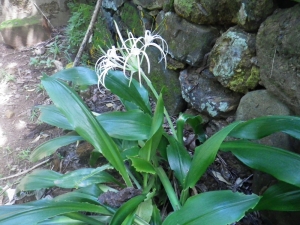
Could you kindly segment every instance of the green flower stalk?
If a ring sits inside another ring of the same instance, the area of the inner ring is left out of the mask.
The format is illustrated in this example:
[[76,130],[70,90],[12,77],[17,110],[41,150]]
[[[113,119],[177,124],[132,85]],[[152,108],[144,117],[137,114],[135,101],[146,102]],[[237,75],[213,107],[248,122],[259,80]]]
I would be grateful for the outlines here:
[[[98,76],[98,86],[103,85],[105,88],[105,78],[109,70],[122,70],[125,77],[129,78],[130,81],[129,84],[130,85],[134,74],[137,73],[140,86],[143,78],[157,100],[158,94],[151,82],[144,72],[141,67],[143,60],[146,59],[148,71],[147,71],[149,75],[151,68],[149,57],[146,52],[146,49],[151,46],[157,48],[161,54],[161,58],[160,62],[164,60],[166,68],[167,62],[166,57],[165,50],[168,51],[168,46],[165,40],[160,36],[152,33],[148,30],[145,31],[145,36],[137,38],[136,39],[130,31],[128,34],[128,39],[124,40],[116,23],[115,24],[116,30],[120,39],[120,44],[117,48],[114,46],[106,52],[101,49],[104,55],[98,59],[95,66],[95,70]],[[165,108],[164,113],[171,129],[174,137],[177,139],[175,130],[169,115]],[[161,46],[154,42],[157,40],[161,42]],[[128,76],[126,72],[130,73]]]

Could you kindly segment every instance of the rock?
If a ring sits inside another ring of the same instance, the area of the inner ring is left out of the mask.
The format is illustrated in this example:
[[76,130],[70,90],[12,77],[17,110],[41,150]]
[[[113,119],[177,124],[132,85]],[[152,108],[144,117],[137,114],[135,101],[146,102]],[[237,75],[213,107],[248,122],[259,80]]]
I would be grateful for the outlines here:
[[163,8],[164,0],[133,0],[133,3],[142,7],[150,10],[161,9]]
[[219,31],[215,28],[208,26],[198,25],[190,23],[184,19],[171,12],[165,13],[162,10],[158,15],[156,21],[158,25],[156,26],[162,26],[162,31],[161,36],[165,39],[168,44],[169,49],[168,52],[171,56],[171,57],[188,64],[194,66],[200,66],[203,60],[205,55],[210,51],[216,39],[219,35]]
[[208,0],[174,0],[174,7],[177,14],[186,19],[192,22],[199,24],[232,24],[235,17],[240,7],[239,1],[235,0],[220,0],[216,1]]
[[269,17],[267,19],[260,27],[257,36],[257,41],[256,45],[257,51],[257,56],[260,68],[260,74],[262,82],[268,91],[276,96],[290,107],[296,114],[300,115],[300,94],[299,90],[300,84],[300,45],[298,40],[300,40],[300,25],[299,21],[300,13],[300,3],[291,8],[280,10]]
[[[146,74],[151,81],[153,85],[157,92],[160,92],[164,87],[163,97],[165,106],[167,110],[170,115],[176,115],[180,113],[184,108],[186,104],[184,100],[182,99],[180,85],[178,78],[179,76],[179,72],[165,68],[164,61],[158,63],[161,57],[161,55],[157,49],[149,47],[147,50],[147,53],[149,57],[151,66],[151,70],[150,74]],[[145,72],[147,70],[144,62],[143,66]],[[151,91],[148,92],[151,93]]]
[[197,73],[195,70],[189,69],[191,70],[183,70],[180,74],[179,80],[181,85],[182,95],[185,100],[192,105],[192,107],[201,113],[217,118],[218,117],[226,117],[236,109],[241,98],[241,94],[233,92],[226,88],[221,85],[211,73],[207,70],[202,71],[201,74]]
[[34,53],[37,55],[43,55],[46,51],[45,47],[43,46],[38,46],[40,47],[37,47],[34,49]]
[[238,28],[234,27],[229,29],[218,39],[211,52],[210,57],[210,70],[222,85],[236,92],[245,93],[250,89],[254,89],[257,85],[259,81],[259,69],[256,65],[255,54],[256,51],[255,46],[255,35],[247,33]]
[[[147,30],[151,29],[151,27],[153,19],[147,12],[141,9],[138,9],[136,5],[129,3],[126,2],[120,9],[120,16],[122,23],[126,26],[125,31],[127,30],[133,33],[134,35],[139,36],[144,36],[145,31],[147,28]],[[114,20],[118,21],[118,18]],[[126,38],[127,38],[126,34],[124,37],[126,36]]]
[[60,71],[64,69],[62,62],[57,60],[53,60],[53,62],[58,72],[59,71]]
[[125,0],[103,0],[102,5],[103,7],[107,9],[111,9],[115,11],[117,11],[117,10],[120,6],[124,4]]
[[50,38],[51,30],[48,26],[47,22],[42,17],[38,16],[34,16],[21,19],[7,20],[0,24],[0,31],[2,35],[4,42],[8,45],[16,49],[19,49],[35,45]]
[[[247,93],[241,100],[236,113],[236,120],[247,120],[258,117],[262,116],[271,115],[290,115],[291,112],[287,106],[281,102],[276,98],[265,90],[258,90]],[[299,143],[290,137],[286,134],[282,133],[276,133],[269,136],[259,140],[258,142],[262,144],[280,148],[293,151],[298,148],[299,150]],[[287,213],[281,212],[268,211],[264,211],[259,213],[263,214],[263,218],[266,218],[272,222],[270,224],[276,225],[293,224],[297,224],[290,221],[299,221],[300,217],[298,213],[285,212]],[[254,171],[253,182],[252,188],[253,192],[257,194],[261,194],[268,186],[274,183],[276,179],[269,175],[259,171]]]
[[249,0],[247,1],[243,1],[237,14],[237,21],[238,25],[246,31],[256,31],[259,27],[262,21],[264,21],[275,9],[275,5],[273,1],[274,0],[264,0],[260,1],[254,0]]
[[241,26],[244,30],[249,31],[253,31],[257,30],[261,22],[267,18],[274,10],[275,6],[272,0],[263,0],[259,1],[253,0],[244,1],[236,0],[221,0],[217,1],[205,0],[174,0],[174,7],[177,14],[189,21],[199,24],[213,25],[214,24],[224,24],[228,25],[237,24]]
[[8,109],[5,113],[6,118],[11,119],[13,116],[14,118],[15,113],[13,111],[9,110]]

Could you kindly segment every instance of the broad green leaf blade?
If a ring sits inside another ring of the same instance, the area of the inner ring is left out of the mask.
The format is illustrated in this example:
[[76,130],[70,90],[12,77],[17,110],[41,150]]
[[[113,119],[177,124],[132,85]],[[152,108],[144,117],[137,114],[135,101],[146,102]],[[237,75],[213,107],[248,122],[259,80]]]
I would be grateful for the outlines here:
[[150,104],[149,105],[148,93],[146,97],[144,94],[148,92],[143,88],[138,86],[138,88],[137,89],[136,81],[132,80],[132,83],[129,87],[129,79],[128,79],[124,76],[123,72],[110,70],[105,78],[105,84],[107,88],[111,90],[111,92],[115,94],[124,100],[131,102],[137,105],[141,110],[150,115],[152,114]]
[[154,205],[152,217],[151,222],[150,224],[153,225],[161,225],[162,223],[161,215],[160,210],[156,207],[158,206]]
[[127,186],[132,186],[132,184],[127,173],[118,148],[112,139],[98,122],[79,96],[70,88],[65,84],[51,77],[45,76],[42,79],[42,83],[50,97],[59,110],[66,116],[70,124],[79,135],[81,136],[95,147],[95,149],[102,153],[105,157],[112,165],[116,170],[120,172]]
[[83,140],[83,138],[77,135],[67,135],[56,138],[55,138],[46,142],[45,142],[36,148],[34,150],[31,154],[30,156],[30,160],[31,162],[35,162],[46,157],[51,155],[59,148],[75,142]]
[[112,219],[110,225],[118,225],[122,224],[122,223],[128,215],[134,212],[136,212],[135,211],[140,203],[145,199],[145,195],[140,195],[136,196],[126,202],[117,210]]
[[190,125],[193,129],[195,134],[199,137],[204,135],[204,133],[202,125],[202,120],[201,116],[197,115],[198,116],[190,115],[185,113],[181,113],[178,118],[176,123],[177,131],[177,137],[179,141],[183,143],[183,132],[184,126],[186,123]]
[[105,170],[109,168],[108,166],[102,166],[95,169],[89,168],[82,168],[68,173],[64,175],[60,178],[55,180],[54,183],[56,186],[64,188],[73,188],[84,187],[88,186],[92,184],[107,183],[119,183],[114,177],[104,171]]
[[[64,216],[56,216],[56,217],[48,219],[42,222],[39,222],[38,225],[89,225],[85,222],[81,221],[69,218],[70,217]],[[90,218],[91,218],[98,221],[98,225],[107,225],[110,219],[110,216],[90,216]]]
[[43,122],[66,130],[74,130],[72,126],[70,124],[67,119],[58,109],[58,108],[53,105],[45,105],[41,106],[38,106],[38,109],[39,107],[41,113],[40,114],[38,119]]
[[153,174],[155,174],[155,170],[151,163],[148,161],[139,157],[129,157],[132,162],[133,166],[136,170],[138,172],[143,172]]
[[175,225],[173,224],[182,225],[197,225],[201,224],[206,225],[225,225],[233,223],[240,220],[245,214],[248,210],[254,208],[258,202],[260,198],[259,196],[253,194],[251,195],[246,195],[239,193],[234,193],[228,190],[224,191],[215,191],[203,193],[189,198],[181,209],[175,212],[170,214],[163,223],[163,225]]
[[185,179],[190,168],[191,164],[191,158],[189,154],[183,145],[182,145],[176,140],[172,137],[168,137],[170,144],[167,148],[167,155],[169,164],[171,168],[175,173],[175,176],[183,187],[185,180]]
[[227,136],[238,124],[243,123],[238,121],[229,125],[218,132],[211,137],[201,145],[195,149],[195,152],[190,169],[187,175],[187,176],[184,189],[190,187],[190,188],[194,187],[197,182],[204,173],[208,167],[214,160],[219,149],[223,141]]
[[263,145],[246,141],[234,141],[230,142],[226,142],[221,145],[221,151],[230,151],[241,161],[245,164],[250,167],[270,174],[276,178],[287,183],[300,187],[300,177],[298,173],[300,170],[300,155],[289,151],[273,147]]
[[[148,139],[152,121],[150,115],[146,114],[139,110],[135,110],[127,112],[112,112],[101,114],[96,117],[97,120],[110,136],[116,138],[128,140],[141,140]],[[47,123],[54,126],[69,130],[73,130],[73,129],[65,116],[53,105],[49,105],[45,106],[40,106],[41,113],[39,119],[43,122]]]
[[152,121],[150,116],[147,114],[142,113],[144,112],[137,110],[132,111],[124,112],[113,112],[101,114],[98,116],[96,118],[106,131],[111,137],[126,140],[144,140],[149,138],[151,126]]
[[229,135],[230,136],[238,138],[251,139],[259,139],[269,135],[276,132],[283,132],[288,134],[300,140],[300,117],[288,116],[265,116],[254,119],[250,120],[236,127]]
[[294,186],[283,182],[280,182],[268,188],[264,193],[261,199],[257,205],[254,210],[266,210],[287,211],[300,211],[300,191],[299,187]]
[[58,215],[61,215],[72,212],[86,212],[97,213],[107,215],[111,215],[111,213],[106,209],[103,206],[86,203],[76,202],[57,202],[53,200],[42,200],[38,201],[32,202],[21,205],[1,206],[0,209],[0,225],[24,224],[24,221],[26,221],[26,224],[35,224],[37,223]]
[[148,223],[150,222],[152,216],[153,210],[153,206],[152,201],[153,200],[149,199],[145,201],[140,203],[137,209],[136,214],[139,218],[141,218]]
[[140,156],[148,161],[150,161],[155,154],[156,151],[161,139],[163,132],[162,126],[164,118],[164,105],[161,93],[158,98],[156,107],[154,115],[152,121],[150,133],[150,138],[146,141],[145,146],[142,147],[139,154]]
[[80,85],[78,86],[89,85],[98,84],[98,78],[96,73],[95,72],[95,71],[85,67],[75,67],[67,69],[58,72],[51,76],[54,78],[58,78],[65,81],[70,81],[74,84],[72,85]]
[[60,178],[61,176],[62,178],[62,174],[56,172],[51,170],[39,169],[40,170],[35,170],[30,174],[26,175],[21,181],[17,188],[19,190],[23,191],[36,190],[44,188],[47,188],[55,186],[54,181],[55,180]]

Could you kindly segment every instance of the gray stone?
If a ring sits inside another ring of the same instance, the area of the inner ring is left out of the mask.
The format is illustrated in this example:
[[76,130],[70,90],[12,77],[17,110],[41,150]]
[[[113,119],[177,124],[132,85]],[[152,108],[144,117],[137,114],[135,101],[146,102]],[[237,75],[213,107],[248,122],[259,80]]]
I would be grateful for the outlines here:
[[186,62],[188,64],[194,66],[200,65],[204,58],[205,54],[210,51],[216,39],[220,35],[217,29],[210,26],[197,25],[191,23],[171,12],[165,13],[162,10],[157,17],[157,21],[158,26],[162,26],[161,32],[161,36],[165,39],[168,44],[169,49],[168,52],[172,57],[180,61]]
[[102,4],[102,8],[103,7],[107,9],[111,9],[115,11],[117,11],[117,10],[120,6],[124,4],[125,0],[103,0]]
[[215,118],[222,117],[226,117],[236,109],[242,94],[235,93],[226,88],[223,87],[208,70],[204,70],[199,74],[196,70],[188,69],[190,70],[185,70],[180,73],[180,82],[182,91],[182,95],[185,100],[192,105],[192,107],[201,113],[208,115]]
[[161,9],[163,8],[164,0],[133,0],[133,3],[142,7],[150,10]]
[[[291,112],[287,106],[281,102],[276,98],[265,90],[258,90],[247,93],[241,100],[236,113],[236,120],[247,120],[262,116],[273,115],[291,115]],[[288,150],[295,151],[295,149],[299,149],[299,141],[296,141],[290,137],[286,134],[282,133],[276,133],[261,139],[257,141],[258,143]],[[263,215],[263,218],[270,220],[272,225],[296,224],[298,223],[289,223],[292,221],[299,221],[300,217],[299,213],[295,213],[287,212],[288,213],[281,212],[281,213],[273,211],[264,211],[260,213]],[[269,175],[259,171],[254,171],[253,182],[252,188],[253,192],[257,194],[261,194],[265,191],[268,186],[273,184],[277,180]]]
[[257,30],[261,22],[269,15],[275,10],[275,6],[272,0],[259,0],[261,1],[253,0],[242,1],[238,0],[174,0],[174,7],[177,14],[188,20],[198,24],[238,24],[247,31],[253,31]]
[[259,70],[255,63],[256,63],[255,56],[256,49],[255,48],[255,35],[247,33],[238,28],[234,27],[224,33],[217,41],[212,50],[210,54],[210,70],[222,85],[236,92],[246,93],[247,91],[256,87],[260,78],[259,77]]
[[[166,108],[170,115],[176,115],[180,113],[184,108],[186,104],[184,100],[182,99],[180,85],[178,78],[180,73],[166,68],[164,62],[158,63],[161,59],[161,55],[157,49],[149,47],[147,50],[147,53],[149,57],[151,66],[151,70],[150,74],[147,74],[157,92],[160,92],[164,87],[163,93],[163,97]],[[147,71],[147,67],[145,67],[145,63],[143,63],[143,67],[144,71]],[[151,91],[148,92],[151,93]]]
[[262,21],[263,22],[275,9],[275,5],[273,1],[274,0],[263,0],[259,1],[255,0],[248,0],[242,2],[239,10],[237,14],[237,22],[240,27],[247,31],[256,31],[259,27]]
[[268,91],[276,96],[290,107],[296,114],[300,115],[300,93],[299,89],[300,85],[300,25],[299,21],[300,13],[300,3],[291,8],[281,10],[269,17],[260,27],[257,36],[257,41],[256,45],[257,51],[257,56],[260,68],[260,74],[262,82]]
[[174,7],[177,14],[186,19],[195,23],[200,24],[232,24],[235,17],[240,7],[240,3],[236,0],[174,0]]

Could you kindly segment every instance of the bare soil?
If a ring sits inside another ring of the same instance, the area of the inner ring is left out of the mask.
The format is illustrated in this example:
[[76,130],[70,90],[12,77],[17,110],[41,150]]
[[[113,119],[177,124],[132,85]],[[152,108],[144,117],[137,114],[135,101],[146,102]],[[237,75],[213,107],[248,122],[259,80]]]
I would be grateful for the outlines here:
[[[1,42],[0,47],[0,112],[1,110],[0,124],[0,187],[9,186],[18,181],[23,176],[19,176],[9,179],[3,179],[9,176],[21,173],[31,168],[34,164],[29,162],[29,156],[31,151],[37,146],[47,140],[60,135],[62,131],[56,128],[43,124],[39,124],[37,120],[38,116],[38,111],[35,106],[46,104],[50,102],[40,83],[40,79],[43,73],[50,75],[56,72],[60,66],[65,66],[68,62],[67,53],[63,51],[66,45],[66,41],[64,36],[56,32],[51,39],[34,47],[27,48],[22,50],[15,50]],[[50,168],[51,164],[43,165]]]

